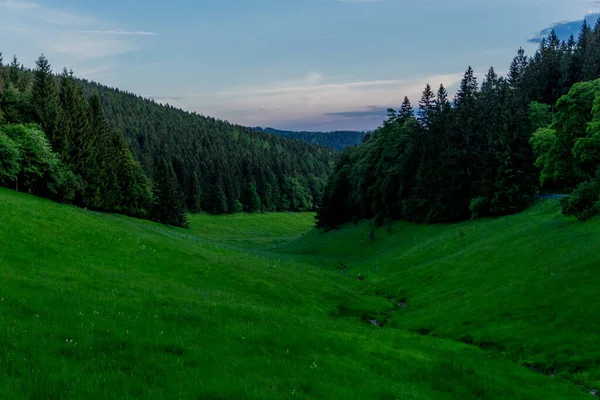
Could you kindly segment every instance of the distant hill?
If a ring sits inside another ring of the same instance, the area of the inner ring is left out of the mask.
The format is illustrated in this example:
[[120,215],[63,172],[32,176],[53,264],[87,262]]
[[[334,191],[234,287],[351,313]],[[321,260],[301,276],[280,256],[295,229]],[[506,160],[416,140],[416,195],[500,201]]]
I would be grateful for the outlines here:
[[[572,34],[576,40],[579,35],[585,19],[570,21],[562,21],[554,24],[549,27],[542,30],[533,37],[528,40],[531,43],[541,43],[544,38],[545,38],[554,30],[559,39],[567,42]],[[587,14],[585,20],[588,24],[593,26],[600,17],[599,13]]]
[[352,147],[361,144],[366,133],[361,131],[344,131],[322,132],[292,131],[288,131],[271,128],[253,127],[254,130],[301,140],[310,144],[327,146],[339,150],[343,150],[348,147]]

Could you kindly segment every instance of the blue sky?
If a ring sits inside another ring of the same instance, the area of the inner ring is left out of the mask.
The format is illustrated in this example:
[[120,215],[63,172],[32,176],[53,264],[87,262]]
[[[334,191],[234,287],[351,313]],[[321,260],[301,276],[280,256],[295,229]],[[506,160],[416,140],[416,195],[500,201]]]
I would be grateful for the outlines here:
[[559,27],[600,10],[600,2],[592,0],[178,0],[0,0],[0,48],[6,60],[15,54],[29,67],[43,51],[58,72],[63,66],[72,67],[77,75],[204,114],[251,126],[270,126],[282,129],[329,130],[340,129],[372,129],[379,125],[387,107],[397,107],[406,94],[416,103],[425,83],[448,85],[452,92],[468,64],[483,75],[491,64],[504,74],[519,45],[531,53],[537,45],[528,41],[542,30],[559,23]]

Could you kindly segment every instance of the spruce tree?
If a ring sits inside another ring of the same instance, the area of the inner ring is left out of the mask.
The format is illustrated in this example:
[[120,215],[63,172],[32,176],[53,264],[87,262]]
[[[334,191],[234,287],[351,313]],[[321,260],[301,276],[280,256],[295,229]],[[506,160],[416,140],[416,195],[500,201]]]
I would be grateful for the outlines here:
[[[6,84],[6,77],[5,68],[3,64],[3,56],[1,51],[0,53],[0,95],[1,95],[5,88]],[[0,112],[1,114],[1,110],[0,108]]]
[[190,183],[190,188],[188,196],[187,206],[189,211],[193,213],[197,213],[201,211],[201,202],[202,194],[201,183],[195,171],[192,176],[192,179]]
[[154,204],[152,210],[152,219],[163,224],[172,226],[187,227],[188,225],[183,194],[181,193],[175,172],[171,163],[163,158],[157,162],[154,178]]
[[584,66],[586,63],[586,58],[590,51],[590,46],[592,39],[592,30],[587,21],[584,19],[578,38],[577,45],[574,55],[576,68],[576,73],[574,79],[575,82],[579,82],[585,80],[584,70]]
[[427,84],[422,94],[421,100],[419,102],[419,108],[418,115],[420,124],[426,129],[430,129],[432,113],[434,109],[436,104],[435,99],[435,95],[431,88],[430,84]]
[[[57,113],[57,94],[56,85],[50,64],[43,54],[36,60],[36,67],[34,70],[34,77],[31,95],[31,105],[36,121],[39,122],[43,130],[50,138],[54,137],[56,131]],[[15,85],[18,83],[18,73],[16,82],[10,82]],[[11,73],[17,70],[11,66]],[[16,62],[16,55],[14,62]]]
[[58,128],[49,135],[54,148],[63,157],[76,173],[82,175],[86,175],[84,170],[90,161],[91,153],[95,146],[91,132],[88,116],[86,110],[86,104],[83,95],[80,90],[76,85],[74,78],[64,69],[61,77],[60,88],[58,97],[59,101],[59,105],[57,122]]
[[398,113],[398,120],[401,122],[405,122],[410,118],[414,116],[412,106],[408,97],[404,97],[404,99],[400,109]]
[[257,192],[256,185],[254,182],[249,182],[246,186],[243,198],[244,210],[250,213],[253,213],[261,210],[261,200]]
[[582,69],[583,71],[583,80],[587,81],[596,79],[596,78],[600,77],[600,17],[597,21],[593,31],[591,32],[588,45],[585,53],[585,57]]
[[17,87],[18,85],[19,77],[19,73],[21,66],[20,62],[18,60],[16,55],[14,55],[12,61],[9,66],[8,77],[8,83],[12,85],[13,87]]
[[511,89],[518,89],[525,90],[524,85],[525,75],[530,62],[529,58],[525,54],[524,48],[519,48],[517,55],[512,61],[509,68],[509,72],[507,77],[507,81]]
[[120,174],[126,173],[127,153],[128,149],[120,136],[111,130],[105,116],[97,94],[93,94],[90,98],[88,109],[89,126],[81,127],[87,130],[85,136],[80,136],[76,142],[85,149],[79,156],[85,161],[82,172],[85,177],[88,186],[86,190],[86,202],[92,207],[107,210],[119,210],[123,204],[123,196],[122,187],[127,179],[120,178]]

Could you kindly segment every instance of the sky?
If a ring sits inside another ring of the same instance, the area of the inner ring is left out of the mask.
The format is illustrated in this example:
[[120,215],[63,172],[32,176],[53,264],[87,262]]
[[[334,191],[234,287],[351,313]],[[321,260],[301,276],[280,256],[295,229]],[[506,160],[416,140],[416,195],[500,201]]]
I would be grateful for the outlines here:
[[600,0],[202,0],[0,0],[0,48],[6,62],[14,53],[27,67],[33,67],[35,60],[42,52],[48,57],[55,71],[60,72],[63,67],[72,68],[78,76],[191,111],[244,125],[296,130],[371,130],[381,124],[388,107],[398,108],[406,95],[416,104],[425,85],[429,83],[436,88],[443,83],[452,94],[469,64],[481,78],[492,64],[503,75],[520,46],[531,55],[537,46],[536,39],[546,29],[555,27],[563,33],[573,29],[573,22],[600,11]]

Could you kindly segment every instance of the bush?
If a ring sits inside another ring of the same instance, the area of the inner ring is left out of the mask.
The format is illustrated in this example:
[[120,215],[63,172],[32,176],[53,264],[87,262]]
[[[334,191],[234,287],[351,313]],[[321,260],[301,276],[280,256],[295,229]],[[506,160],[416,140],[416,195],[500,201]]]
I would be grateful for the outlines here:
[[[11,174],[5,174],[9,178],[14,177],[15,167],[14,160],[15,148],[18,155],[18,167],[15,178],[8,180],[16,181],[15,188],[30,193],[60,200],[72,200],[80,185],[78,179],[63,163],[57,154],[52,151],[51,146],[43,131],[35,124],[24,125],[20,124],[8,125],[0,128],[0,142],[0,148],[7,154],[11,154],[12,160]],[[1,166],[10,164],[0,153],[0,169],[9,168]]]
[[15,142],[2,132],[0,132],[0,184],[7,186],[12,183],[17,179],[20,169],[20,154]]
[[489,209],[489,200],[485,197],[477,197],[472,199],[470,205],[470,209],[473,220],[484,216],[488,213]]
[[569,216],[573,215],[581,221],[587,220],[600,212],[600,183],[596,182],[591,183],[587,182],[584,182],[575,189],[570,196],[561,199],[562,211],[564,215]]

